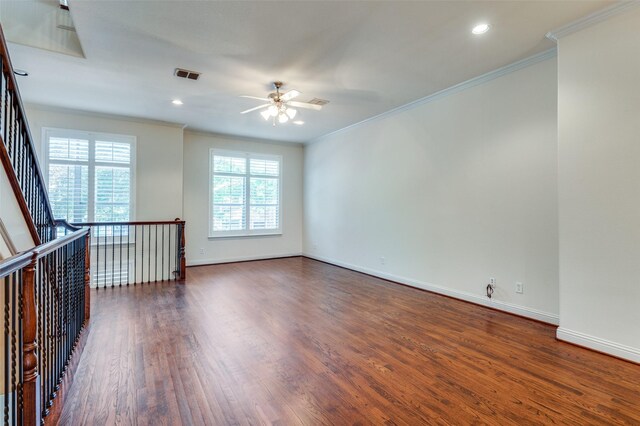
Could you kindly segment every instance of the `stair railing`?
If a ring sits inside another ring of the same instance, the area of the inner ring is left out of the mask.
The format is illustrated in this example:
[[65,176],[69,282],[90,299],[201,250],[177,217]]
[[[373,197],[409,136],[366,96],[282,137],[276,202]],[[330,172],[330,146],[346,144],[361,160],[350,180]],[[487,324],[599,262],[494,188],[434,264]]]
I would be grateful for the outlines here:
[[88,322],[90,313],[89,270],[89,229],[81,229],[0,262],[0,299],[4,306],[2,352],[3,362],[3,400],[0,413],[6,425],[20,425],[39,426],[43,423],[56,424],[64,401],[65,392],[73,378],[72,371],[75,367],[86,333],[82,333]]
[[55,222],[53,212],[48,197],[44,178],[37,157],[35,148],[9,56],[4,35],[0,26],[0,140],[0,161],[3,166],[35,245],[50,241],[55,238]]
[[90,229],[91,257],[90,261],[91,277],[91,287],[99,288],[117,287],[167,281],[184,280],[186,276],[185,241],[185,221],[177,219],[173,221],[102,222],[86,223],[73,223],[77,227],[86,227]]

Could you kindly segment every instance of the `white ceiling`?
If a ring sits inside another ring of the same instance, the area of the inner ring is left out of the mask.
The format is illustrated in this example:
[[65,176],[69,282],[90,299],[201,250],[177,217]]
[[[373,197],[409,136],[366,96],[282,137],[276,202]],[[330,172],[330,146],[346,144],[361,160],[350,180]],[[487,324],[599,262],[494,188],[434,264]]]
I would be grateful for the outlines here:
[[3,29],[6,37],[12,42],[74,56],[84,57],[79,38],[73,28],[73,23],[69,11],[61,9],[59,1],[55,0],[41,0],[31,1],[0,1],[0,20],[3,24]]
[[[608,1],[390,1],[386,2],[292,1],[102,1],[68,0],[85,59],[11,43],[9,47],[14,67],[27,70],[31,75],[18,79],[24,102],[187,124],[189,128],[219,133],[286,141],[308,141],[552,47],[544,34],[612,3]],[[240,111],[259,104],[240,95],[265,96],[273,80],[282,80],[303,93],[298,100],[305,101],[315,97],[331,100],[321,112],[300,110],[305,126],[284,125],[273,127],[256,113],[241,115]],[[203,72],[198,82],[172,76],[176,66]],[[493,29],[483,36],[473,36],[469,30],[482,20],[491,24]],[[5,32],[21,23],[4,19]],[[184,106],[171,105],[172,98],[182,98]]]

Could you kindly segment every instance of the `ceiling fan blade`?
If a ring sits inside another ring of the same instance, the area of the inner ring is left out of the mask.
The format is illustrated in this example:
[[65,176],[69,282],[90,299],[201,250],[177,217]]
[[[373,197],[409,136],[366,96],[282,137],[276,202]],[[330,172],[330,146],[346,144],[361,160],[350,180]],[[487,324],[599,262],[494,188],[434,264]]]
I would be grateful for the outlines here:
[[264,108],[270,106],[270,104],[264,104],[259,106],[240,112],[242,113],[240,114],[245,114],[256,110]]
[[253,99],[264,101],[269,101],[269,99],[267,98],[257,97],[245,95],[243,95],[239,97]]
[[298,91],[294,89],[292,89],[287,92],[279,97],[284,101],[288,101],[300,95],[301,93]]
[[315,110],[321,110],[323,106],[303,102],[291,101],[286,104],[292,106],[293,106],[301,108],[305,108]]

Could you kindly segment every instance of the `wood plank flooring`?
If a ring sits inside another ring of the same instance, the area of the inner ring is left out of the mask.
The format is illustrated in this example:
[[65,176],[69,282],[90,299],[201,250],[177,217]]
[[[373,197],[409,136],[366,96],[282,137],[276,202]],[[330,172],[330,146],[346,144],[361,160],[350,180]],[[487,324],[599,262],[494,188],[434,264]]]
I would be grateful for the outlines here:
[[66,425],[127,425],[386,424],[390,425],[445,424],[457,425],[476,424],[640,424],[640,366],[556,341],[553,327],[382,280],[304,258],[284,259],[188,268],[186,284],[164,283],[94,291],[90,334],[60,421]]

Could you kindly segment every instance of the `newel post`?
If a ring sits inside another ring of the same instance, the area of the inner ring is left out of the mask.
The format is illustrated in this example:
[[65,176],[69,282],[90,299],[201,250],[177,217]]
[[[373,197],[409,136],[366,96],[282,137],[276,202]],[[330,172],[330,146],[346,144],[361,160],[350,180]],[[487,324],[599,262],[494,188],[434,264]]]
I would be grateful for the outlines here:
[[[180,271],[179,278],[181,280],[186,280],[186,266],[185,247],[186,243],[185,230],[185,222],[178,224],[180,234],[179,235],[179,244],[178,251],[180,266],[179,273]],[[180,221],[180,219],[176,217],[175,221]]]
[[91,231],[89,231],[85,238],[85,247],[86,245],[85,254],[85,262],[84,285],[85,298],[84,311],[84,319],[85,323],[89,320],[90,316],[90,235]]
[[37,314],[35,292],[35,274],[38,254],[34,253],[31,263],[24,269],[23,276],[22,306],[23,310],[23,409],[22,417],[23,425],[31,426],[40,425],[41,415],[39,394],[40,384],[40,379],[38,371],[37,336],[37,325],[38,321]]

